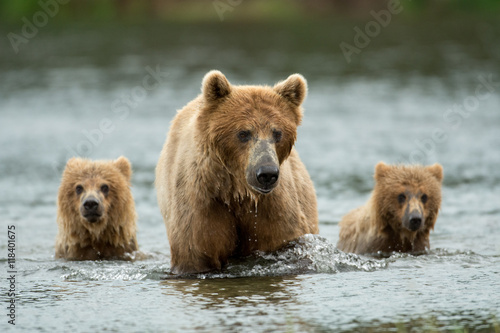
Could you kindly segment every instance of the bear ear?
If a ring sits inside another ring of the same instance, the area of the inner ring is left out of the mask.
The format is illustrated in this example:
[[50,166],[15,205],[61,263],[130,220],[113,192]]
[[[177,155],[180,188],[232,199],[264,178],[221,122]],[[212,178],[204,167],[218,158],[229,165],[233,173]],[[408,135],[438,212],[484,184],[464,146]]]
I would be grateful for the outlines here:
[[390,169],[390,168],[391,167],[383,162],[379,162],[375,167],[375,174],[374,176],[375,180],[379,180],[385,176]]
[[82,159],[83,158],[77,157],[73,157],[69,159],[66,164],[66,168],[69,168],[78,167],[80,161],[81,163]]
[[307,94],[307,82],[303,76],[299,74],[292,74],[284,81],[278,83],[273,87],[274,91],[287,100],[296,106],[300,106],[304,100]]
[[125,176],[127,180],[130,180],[132,173],[131,163],[130,163],[128,159],[122,156],[121,156],[116,160],[114,162],[115,166],[119,169],[121,173]]
[[205,75],[202,82],[202,92],[204,97],[206,101],[213,102],[230,94],[231,90],[231,85],[224,75],[224,74],[216,70],[212,70]]
[[441,182],[443,178],[443,170],[442,166],[438,163],[433,164],[433,165],[426,167],[429,172],[439,181]]

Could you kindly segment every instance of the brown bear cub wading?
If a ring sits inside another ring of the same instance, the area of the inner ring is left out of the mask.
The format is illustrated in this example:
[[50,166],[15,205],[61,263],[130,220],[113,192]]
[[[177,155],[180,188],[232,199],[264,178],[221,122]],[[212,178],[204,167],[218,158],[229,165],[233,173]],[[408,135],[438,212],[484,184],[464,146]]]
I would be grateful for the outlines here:
[[375,168],[375,187],[369,200],[365,205],[350,212],[342,218],[340,225],[340,236],[337,246],[340,250],[359,254],[380,252],[387,253],[395,251],[400,252],[419,252],[424,251],[430,247],[429,238],[430,231],[434,228],[441,202],[441,185],[443,177],[443,170],[441,165],[437,164],[425,167],[421,166],[389,166],[380,161]]
[[58,212],[57,216],[58,234],[56,241],[56,258],[64,258],[72,260],[131,259],[129,254],[138,249],[136,238],[136,211],[130,188],[130,181],[132,172],[130,162],[123,156],[114,161],[92,161],[87,159],[73,158],[68,161],[63,174],[58,196]]
[[202,82],[202,94],[179,111],[172,123],[156,169],[156,186],[159,205],[166,227],[171,250],[171,271],[176,274],[203,272],[222,268],[230,257],[250,255],[255,250],[274,251],[300,236],[309,233],[318,233],[318,223],[316,197],[312,182],[294,147],[298,127],[302,117],[301,105],[307,93],[307,83],[301,75],[295,74],[272,87],[260,86],[232,86],[220,71],[208,72]]

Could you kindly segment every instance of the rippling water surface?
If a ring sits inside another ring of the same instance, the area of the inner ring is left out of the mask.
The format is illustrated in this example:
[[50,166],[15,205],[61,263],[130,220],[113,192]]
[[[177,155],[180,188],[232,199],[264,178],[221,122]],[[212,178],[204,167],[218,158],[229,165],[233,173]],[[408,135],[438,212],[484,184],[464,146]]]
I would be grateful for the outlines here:
[[[499,24],[482,22],[470,26],[438,21],[435,26],[391,26],[349,65],[337,48],[341,40],[352,38],[352,26],[336,25],[291,27],[203,26],[155,26],[52,30],[48,27],[14,56],[5,40],[0,41],[0,213],[3,228],[0,252],[7,254],[7,225],[16,225],[17,303],[16,329],[23,331],[227,331],[242,332],[411,331],[468,331],[500,332],[500,83]],[[221,272],[175,279],[169,272],[170,255],[165,229],[157,205],[153,186],[155,165],[174,113],[198,94],[202,76],[211,68],[221,69],[234,84],[271,84],[296,71],[308,78],[309,92],[296,146],[315,183],[319,202],[320,236],[306,235],[277,253],[259,253],[231,264]],[[133,163],[133,191],[138,214],[138,242],[147,259],[131,262],[70,262],[54,259],[56,198],[61,172],[67,158],[76,153],[106,159],[126,155]],[[365,202],[373,185],[373,167],[379,160],[392,163],[411,160],[426,164],[441,162],[445,171],[442,210],[431,239],[431,252],[420,256],[395,254],[385,259],[345,254],[334,247],[338,239],[338,223],[343,214]],[[492,76],[492,91],[469,113],[450,119],[444,115],[455,104],[467,103],[481,81]],[[161,84],[144,95],[136,95],[149,69],[162,71]],[[102,118],[110,118],[114,129],[92,145],[83,132],[97,129]],[[118,99],[134,97],[129,114],[113,113],[112,106]],[[446,137],[439,142],[432,141],[434,130],[440,129]],[[9,329],[4,305],[0,330]],[[2,259],[3,277],[7,276],[7,261]],[[2,304],[7,304],[6,292],[1,293]]]

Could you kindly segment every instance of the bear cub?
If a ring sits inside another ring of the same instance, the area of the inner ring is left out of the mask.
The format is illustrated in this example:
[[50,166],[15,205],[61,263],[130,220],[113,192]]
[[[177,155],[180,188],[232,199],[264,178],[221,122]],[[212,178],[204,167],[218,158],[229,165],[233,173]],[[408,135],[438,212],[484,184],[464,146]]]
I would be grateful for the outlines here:
[[76,260],[125,259],[132,259],[131,253],[138,250],[136,235],[136,211],[130,187],[130,181],[132,173],[130,162],[123,156],[114,161],[95,161],[79,158],[72,158],[68,161],[63,173],[58,195],[58,209],[57,216],[58,232],[55,248],[55,257]]
[[337,246],[340,250],[359,254],[380,252],[387,253],[395,251],[416,253],[424,251],[430,247],[429,238],[430,231],[434,228],[441,203],[441,187],[443,176],[442,165],[436,164],[427,167],[421,166],[387,165],[380,161],[375,168],[375,186],[370,198],[365,205],[350,212],[343,217],[340,223],[340,236]]

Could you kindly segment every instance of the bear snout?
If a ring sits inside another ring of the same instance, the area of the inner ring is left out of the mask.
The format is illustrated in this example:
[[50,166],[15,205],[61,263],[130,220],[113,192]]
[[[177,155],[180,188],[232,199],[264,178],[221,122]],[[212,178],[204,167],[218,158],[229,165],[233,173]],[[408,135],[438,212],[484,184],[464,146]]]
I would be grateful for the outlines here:
[[419,217],[412,217],[409,222],[409,226],[410,230],[415,231],[419,229],[421,225],[422,219]]
[[97,222],[102,215],[103,212],[102,205],[98,199],[94,197],[87,197],[83,202],[80,208],[80,211],[82,215],[88,222],[93,223]]
[[423,221],[424,221],[423,217],[420,211],[415,210],[410,213],[411,214],[405,215],[405,216],[403,224],[404,227],[411,231],[416,231],[420,229],[423,225]]
[[247,182],[252,188],[262,194],[270,193],[278,184],[279,176],[279,164],[276,152],[273,144],[268,140],[259,140],[256,144],[250,155],[249,162],[246,172]]
[[279,176],[279,166],[275,164],[264,163],[266,164],[260,164],[250,170],[247,175],[247,180],[250,186],[257,191],[262,194],[267,194],[271,192],[278,184]]
[[277,166],[271,165],[263,165],[257,169],[256,174],[257,179],[260,184],[267,188],[275,184],[278,179],[279,175],[279,169]]
[[96,211],[99,205],[99,203],[97,200],[93,199],[87,199],[83,204],[84,207],[86,211]]

